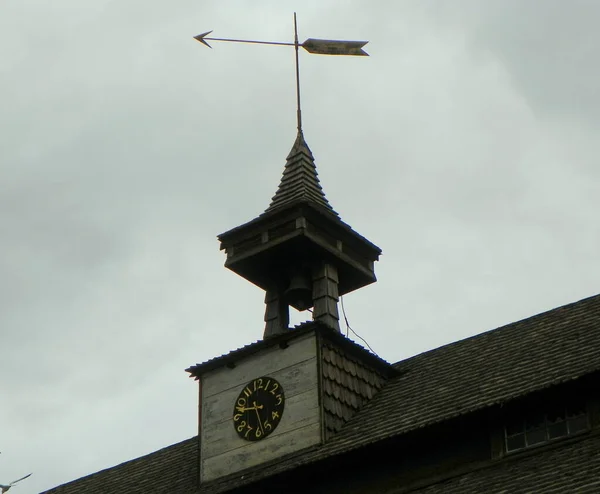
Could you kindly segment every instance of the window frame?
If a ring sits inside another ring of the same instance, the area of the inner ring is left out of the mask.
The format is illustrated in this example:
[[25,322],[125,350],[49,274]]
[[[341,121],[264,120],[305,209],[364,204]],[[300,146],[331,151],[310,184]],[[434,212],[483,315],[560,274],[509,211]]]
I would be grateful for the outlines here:
[[[513,454],[568,438],[591,430],[590,409],[589,404],[584,400],[576,400],[569,402],[563,401],[560,405],[551,401],[541,405],[526,407],[529,409],[518,409],[509,416],[505,418],[503,426],[503,447],[505,454]],[[551,421],[549,417],[553,412],[560,411],[559,417],[564,421],[566,432],[551,438],[550,427],[557,424],[558,420]],[[528,433],[543,431],[544,439],[529,443]],[[541,425],[527,430],[527,418],[536,417]],[[517,437],[522,437],[522,446],[509,447],[509,441]],[[520,421],[520,425],[518,433],[508,434],[509,428],[514,428]],[[573,410],[579,411],[573,414]],[[583,417],[584,423],[580,422]]]

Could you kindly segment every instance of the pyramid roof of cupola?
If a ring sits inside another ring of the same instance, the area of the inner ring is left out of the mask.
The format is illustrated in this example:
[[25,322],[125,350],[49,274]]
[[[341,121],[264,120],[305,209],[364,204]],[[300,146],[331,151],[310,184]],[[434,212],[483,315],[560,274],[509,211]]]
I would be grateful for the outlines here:
[[300,202],[308,202],[319,206],[339,218],[338,214],[329,203],[321,186],[312,153],[305,140],[303,135],[300,131],[293,146],[286,159],[286,163],[278,189],[265,213],[270,213]]

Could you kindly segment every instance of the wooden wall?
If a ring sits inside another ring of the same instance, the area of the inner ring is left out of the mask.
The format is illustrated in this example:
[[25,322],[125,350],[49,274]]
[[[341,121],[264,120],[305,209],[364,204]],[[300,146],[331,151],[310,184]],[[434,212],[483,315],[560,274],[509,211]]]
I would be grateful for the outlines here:
[[[200,467],[201,483],[254,466],[319,443],[321,439],[321,423],[318,387],[316,335],[312,333],[289,341],[289,346],[283,349],[276,345],[244,358],[233,369],[227,368],[216,369],[202,376],[202,418]],[[244,386],[253,379],[262,376],[271,376],[281,383],[285,394],[285,408],[281,421],[275,431],[263,440],[252,442],[241,439],[235,431],[232,419],[234,403]]]

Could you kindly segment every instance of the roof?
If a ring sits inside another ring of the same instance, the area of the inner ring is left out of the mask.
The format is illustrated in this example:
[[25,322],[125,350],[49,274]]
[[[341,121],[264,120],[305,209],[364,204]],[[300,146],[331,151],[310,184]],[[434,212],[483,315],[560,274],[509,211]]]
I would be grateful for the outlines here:
[[537,492],[548,494],[558,494],[569,493],[590,494],[600,492],[600,435],[591,435],[583,441],[577,441],[567,445],[558,443],[555,448],[544,448],[527,455],[517,455],[489,464],[487,468],[473,471],[421,488],[394,492],[398,494],[408,492],[419,494],[467,494],[500,493],[521,494]]
[[566,381],[573,380],[600,369],[600,295],[591,297],[422,354],[394,364],[402,375],[388,384],[351,422],[336,438],[339,443],[351,443],[356,441],[358,435],[352,430],[359,430],[364,423],[370,423],[369,442],[400,434],[522,396]]
[[320,184],[313,156],[304,138],[303,133],[299,131],[294,144],[286,159],[286,163],[278,189],[265,213],[271,212],[301,201],[309,202],[320,206],[325,210],[338,217],[338,213],[333,210],[326,197]]
[[[497,404],[509,401],[533,392],[584,376],[600,369],[600,294],[592,297],[459,341],[396,363],[395,367],[401,374],[388,382],[380,392],[368,403],[328,442],[323,446],[268,467],[268,475],[275,475],[300,465],[310,463],[353,450],[384,439],[403,434]],[[206,486],[206,492],[223,492],[242,483],[247,484],[266,476],[264,468],[244,473],[243,483],[239,478],[226,478],[212,482]]]
[[197,436],[164,448],[152,453],[73,481],[46,491],[40,494],[112,494],[117,493],[138,494],[161,493],[191,493],[196,490],[198,481],[198,445]]
[[[268,464],[265,468],[257,468],[205,484],[197,492],[218,493],[339,454],[345,453],[373,443],[518,398],[533,392],[576,379],[600,370],[600,295],[591,297],[407,359],[394,365],[400,374],[393,379],[325,444]],[[558,465],[565,476],[563,487],[542,492],[566,492],[564,485],[577,481],[582,493],[599,491],[592,486],[600,471],[600,439],[592,433],[580,451],[578,446],[544,450],[520,463],[511,463],[508,458],[487,469],[469,473],[418,491],[426,494],[492,492],[541,492],[530,485],[538,476],[556,479],[551,473]],[[198,461],[195,438],[46,492],[54,494],[117,492],[194,492]],[[524,483],[506,491],[505,485],[515,485],[519,478]]]
[[208,371],[230,365],[249,355],[276,344],[281,344],[311,332],[315,332],[336,343],[341,347],[347,350],[350,354],[359,356],[361,360],[371,365],[385,376],[396,375],[398,371],[387,362],[337,331],[319,321],[307,321],[285,332],[276,334],[249,344],[227,353],[190,367],[185,371],[191,373],[190,377],[197,378]]

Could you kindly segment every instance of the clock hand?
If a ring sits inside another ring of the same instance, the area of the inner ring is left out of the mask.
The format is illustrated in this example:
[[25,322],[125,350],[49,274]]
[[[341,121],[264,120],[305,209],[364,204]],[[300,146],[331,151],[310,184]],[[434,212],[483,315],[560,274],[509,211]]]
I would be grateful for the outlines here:
[[263,409],[263,405],[256,405],[256,402],[253,402],[253,406],[251,407],[240,407],[242,406],[237,407],[238,411],[241,413],[242,413],[249,410]]
[[260,413],[259,415],[258,409],[262,409],[263,407],[263,405],[258,406],[255,401],[254,403],[253,401],[254,408],[257,415],[258,423],[260,427],[262,433],[264,436],[264,430],[260,417]]

